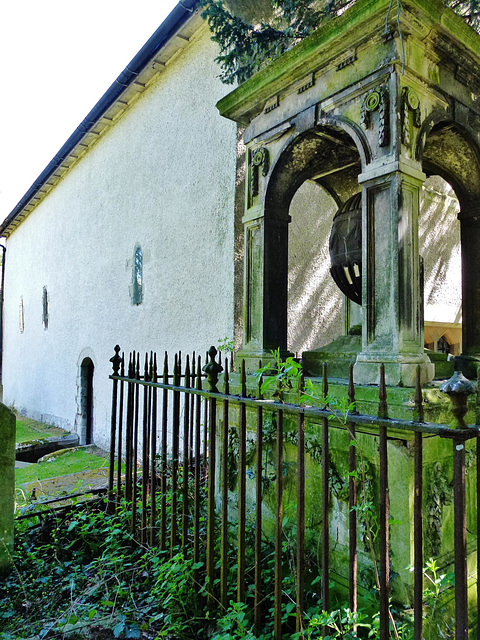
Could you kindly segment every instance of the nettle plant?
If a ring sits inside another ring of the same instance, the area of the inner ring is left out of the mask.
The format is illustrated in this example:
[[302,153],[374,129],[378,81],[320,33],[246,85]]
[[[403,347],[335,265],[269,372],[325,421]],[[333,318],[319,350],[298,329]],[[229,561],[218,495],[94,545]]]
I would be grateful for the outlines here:
[[310,378],[304,378],[303,366],[295,357],[288,357],[282,361],[279,348],[271,351],[273,361],[260,368],[255,372],[260,384],[260,391],[261,395],[271,394],[274,398],[283,402],[287,393],[293,391],[299,391],[299,403],[305,405],[320,404],[324,407],[328,407],[332,412],[328,417],[329,420],[337,420],[346,425],[350,413],[355,410],[355,403],[351,402],[345,397],[337,398],[328,394],[320,394]]
[[[260,386],[260,392],[263,396],[273,391],[273,397],[283,401],[284,394],[294,389],[299,389],[302,384],[303,369],[301,364],[293,357],[287,357],[283,362],[280,353],[280,348],[271,351],[274,361],[258,369],[254,374],[259,378]],[[309,379],[308,382],[309,389],[313,388]]]
[[220,352],[224,352],[230,354],[234,352],[235,348],[235,342],[227,336],[222,339],[219,339],[218,342],[217,348]]

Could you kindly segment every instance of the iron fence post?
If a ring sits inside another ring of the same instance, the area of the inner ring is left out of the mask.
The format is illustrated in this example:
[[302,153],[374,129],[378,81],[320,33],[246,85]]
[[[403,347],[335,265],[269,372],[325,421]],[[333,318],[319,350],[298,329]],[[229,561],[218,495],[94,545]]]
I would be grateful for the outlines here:
[[[116,421],[118,386],[118,380],[113,379],[112,404],[111,421],[110,444],[109,477],[108,488],[108,512],[111,513],[114,511],[114,490],[113,492],[114,480],[115,448],[116,444]],[[114,350],[115,354],[110,360],[113,370],[113,376],[118,376],[122,359],[120,355],[120,345],[115,345]]]
[[[466,437],[459,436],[453,439],[453,459],[454,475],[453,479],[454,501],[454,545],[455,599],[455,640],[467,640],[468,634],[468,602],[467,585],[466,504],[465,481],[465,447]],[[452,426],[460,430],[468,428],[465,419],[468,396],[474,393],[475,389],[474,384],[465,378],[461,372],[455,371],[452,377],[441,386],[440,390],[448,395],[452,402],[452,411],[454,418]]]

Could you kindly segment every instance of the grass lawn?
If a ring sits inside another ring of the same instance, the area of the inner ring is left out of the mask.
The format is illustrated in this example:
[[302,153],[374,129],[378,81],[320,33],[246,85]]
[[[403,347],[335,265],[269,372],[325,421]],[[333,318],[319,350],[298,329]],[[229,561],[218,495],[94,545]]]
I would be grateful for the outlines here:
[[42,500],[79,492],[84,492],[93,487],[107,486],[109,471],[108,453],[94,446],[89,447],[66,450],[43,462],[15,469],[16,487],[16,499],[17,507],[21,509],[30,499],[35,486],[37,499]]
[[[16,496],[17,506],[22,507],[31,494],[35,485],[37,493],[37,498],[41,499],[84,490],[88,487],[105,485],[108,479],[109,459],[109,453],[93,445],[86,447],[78,447],[58,451],[50,455],[44,462],[22,466],[18,466],[15,471]],[[29,418],[17,416],[17,443],[43,439],[53,436],[67,436],[68,432],[56,427],[41,423]]]
[[67,435],[67,432],[60,428],[39,422],[32,419],[16,415],[16,442],[20,443],[47,438],[53,436],[60,436]]
[[17,468],[15,471],[17,486],[26,482],[30,482],[94,469],[108,469],[108,454],[98,448],[90,447],[87,449],[82,448],[69,450],[44,462],[30,465],[23,468]]

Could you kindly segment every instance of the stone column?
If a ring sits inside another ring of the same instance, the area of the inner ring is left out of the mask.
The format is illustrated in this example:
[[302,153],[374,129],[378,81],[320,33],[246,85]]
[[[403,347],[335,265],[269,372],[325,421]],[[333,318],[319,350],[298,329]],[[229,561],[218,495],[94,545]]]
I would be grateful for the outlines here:
[[461,230],[462,276],[462,354],[456,358],[456,366],[467,378],[476,378],[478,365],[480,367],[480,206],[478,205],[463,206],[459,215]]
[[245,270],[244,293],[244,341],[242,350],[237,354],[237,358],[245,359],[247,372],[257,370],[259,359],[266,360],[271,357],[271,350],[280,348],[282,357],[286,357],[287,327],[287,287],[288,265],[288,224],[291,219],[288,215],[284,217],[266,216],[262,208],[256,207],[249,210],[243,220],[245,227]]
[[422,382],[433,380],[434,368],[424,353],[420,281],[420,262],[418,248],[418,218],[421,187],[426,175],[416,167],[396,162],[368,170],[358,177],[362,186],[363,280],[362,286],[363,306],[363,322],[362,351],[357,358],[354,371],[357,383],[377,383],[379,374],[379,363],[384,362],[387,385],[414,386],[417,364],[421,366]]
[[13,550],[14,524],[15,480],[15,456],[16,422],[15,415],[4,405],[0,403],[0,574],[7,572],[11,566],[11,559]]

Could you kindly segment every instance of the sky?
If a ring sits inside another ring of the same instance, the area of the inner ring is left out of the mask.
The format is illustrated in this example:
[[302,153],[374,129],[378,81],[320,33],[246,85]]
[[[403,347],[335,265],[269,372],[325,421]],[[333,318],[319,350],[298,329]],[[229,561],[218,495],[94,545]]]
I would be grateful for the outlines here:
[[6,217],[71,134],[111,84],[175,6],[177,0],[44,0],[5,0],[0,7],[0,53],[3,81],[0,102],[0,221]]

